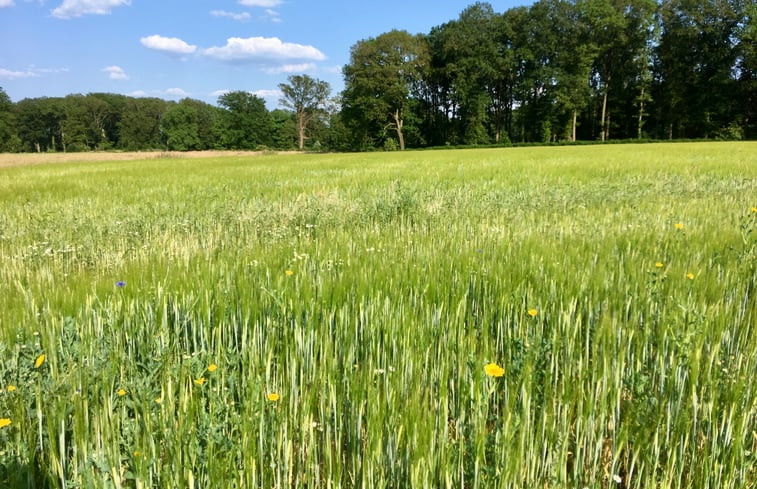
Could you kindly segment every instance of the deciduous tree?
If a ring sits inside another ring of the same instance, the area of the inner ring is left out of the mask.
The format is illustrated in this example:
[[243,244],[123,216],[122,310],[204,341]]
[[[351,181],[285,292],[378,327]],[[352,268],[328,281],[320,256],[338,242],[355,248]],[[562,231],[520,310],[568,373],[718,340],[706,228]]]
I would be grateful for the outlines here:
[[307,133],[308,125],[317,117],[326,115],[327,104],[331,90],[330,86],[327,82],[312,78],[307,75],[293,75],[288,78],[288,84],[278,84],[283,95],[279,101],[282,106],[293,111],[297,133],[299,150],[304,149],[304,141],[308,138]]

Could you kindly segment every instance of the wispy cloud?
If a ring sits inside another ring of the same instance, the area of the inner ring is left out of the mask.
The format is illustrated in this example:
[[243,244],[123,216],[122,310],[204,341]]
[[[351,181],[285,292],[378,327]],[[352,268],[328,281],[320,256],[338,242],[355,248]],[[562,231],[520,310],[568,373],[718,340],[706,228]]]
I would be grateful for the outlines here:
[[243,38],[233,37],[228,39],[225,46],[208,48],[202,51],[205,56],[227,62],[252,62],[270,60],[311,60],[320,61],[326,58],[324,54],[313,46],[282,42],[278,37],[271,38],[257,37]]
[[197,46],[189,44],[178,38],[165,37],[158,35],[152,35],[139,39],[142,45],[148,48],[172,54],[181,55],[192,54],[197,50]]
[[180,88],[170,88],[165,91],[165,94],[169,96],[176,97],[185,98],[190,96],[190,93],[189,93],[184,90]]
[[0,78],[10,79],[14,79],[36,77],[40,75],[35,72],[27,70],[28,71],[19,71],[11,70],[0,68]]
[[10,79],[14,79],[38,77],[49,74],[68,72],[69,68],[38,68],[34,66],[30,66],[29,68],[23,71],[19,70],[11,70],[3,68],[0,68],[0,78]]
[[0,8],[10,7],[14,6],[14,1],[12,0],[0,0]]
[[300,64],[287,64],[279,66],[271,67],[264,68],[263,70],[266,74],[273,75],[285,73],[298,73],[311,72],[316,69],[316,65],[313,63],[304,63]]
[[111,80],[128,80],[128,76],[122,68],[114,65],[115,66],[110,66],[102,69],[101,71],[108,73]]
[[263,98],[275,98],[280,97],[283,95],[281,91],[277,89],[262,89],[258,90],[249,92],[251,94]]
[[276,11],[272,9],[265,9],[265,13],[266,15],[264,18],[272,22],[277,23],[281,23],[282,21],[280,14]]
[[113,9],[118,7],[131,5],[131,0],[63,0],[63,2],[51,12],[52,16],[61,19],[67,19],[90,14],[101,15],[110,14]]
[[214,10],[209,13],[213,16],[229,18],[234,20],[243,22],[245,21],[249,21],[251,17],[250,13],[244,12],[239,13],[224,11],[226,10]]
[[239,4],[251,7],[260,7],[267,8],[276,7],[284,2],[281,0],[239,0],[238,2]]

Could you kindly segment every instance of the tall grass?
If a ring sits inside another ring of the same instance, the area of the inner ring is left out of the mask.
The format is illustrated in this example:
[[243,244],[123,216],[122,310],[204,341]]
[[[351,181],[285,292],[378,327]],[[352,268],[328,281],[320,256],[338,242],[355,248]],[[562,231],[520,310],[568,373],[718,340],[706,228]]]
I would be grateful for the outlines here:
[[[528,488],[532,487],[757,488],[757,303],[756,296],[757,144],[730,143],[511,149],[356,155],[301,155],[71,164],[3,169],[0,178],[0,418],[11,422],[0,430],[0,487],[225,487],[415,487]],[[503,377],[488,377],[483,367],[492,361],[505,369]]]

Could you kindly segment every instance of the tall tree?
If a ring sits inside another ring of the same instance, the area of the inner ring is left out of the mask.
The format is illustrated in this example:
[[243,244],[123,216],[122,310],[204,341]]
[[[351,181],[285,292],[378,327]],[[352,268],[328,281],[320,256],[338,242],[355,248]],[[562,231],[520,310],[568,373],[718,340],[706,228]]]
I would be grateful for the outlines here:
[[167,109],[168,103],[162,99],[154,98],[129,98],[125,103],[118,123],[119,145],[122,149],[133,150],[139,150],[156,149],[162,147],[160,125],[161,118]]
[[21,150],[21,141],[17,135],[16,126],[15,115],[13,111],[14,105],[5,91],[0,86],[0,152],[16,152]]
[[738,98],[741,102],[741,117],[745,133],[743,136],[748,139],[757,139],[757,3],[753,2],[746,7],[744,21],[741,27],[740,40],[738,45],[739,59],[737,67],[739,87]]
[[261,146],[271,145],[272,139],[272,125],[270,119],[270,115],[267,110],[263,99],[246,91],[233,91],[220,96],[217,103],[225,109],[221,119],[220,136],[223,146],[229,149],[255,149]]
[[288,78],[288,84],[278,84],[283,95],[280,101],[282,106],[293,111],[297,131],[299,151],[304,148],[304,143],[307,138],[307,127],[314,118],[320,115],[325,115],[327,103],[331,90],[330,86],[327,82],[314,79],[307,75],[293,75]]
[[730,124],[740,104],[734,68],[738,66],[739,48],[738,36],[745,20],[745,6],[741,0],[663,0],[660,11],[662,34],[657,50],[657,64],[659,84],[657,98],[662,104],[668,137],[710,137],[713,132]]
[[427,46],[423,36],[414,36],[405,31],[394,30],[376,37],[360,41],[351,48],[350,63],[344,67],[345,89],[343,95],[343,111],[346,122],[369,138],[375,137],[382,138],[385,130],[390,128],[394,130],[401,150],[405,150],[405,117],[409,106],[411,94],[423,80],[422,74],[428,62]]
[[180,151],[197,150],[202,149],[199,134],[198,114],[197,107],[190,103],[184,102],[190,99],[183,99],[182,101],[169,107],[163,116],[160,124],[161,130],[165,138],[165,142],[167,149]]
[[462,126],[463,142],[467,144],[489,143],[490,139],[487,130],[487,107],[495,107],[494,113],[495,139],[498,139],[501,128],[500,87],[497,86],[498,73],[505,61],[497,43],[497,28],[496,15],[490,3],[478,2],[464,9],[457,20],[445,24],[441,29],[442,41],[440,46],[443,63],[455,95],[454,99],[458,107],[456,111]]

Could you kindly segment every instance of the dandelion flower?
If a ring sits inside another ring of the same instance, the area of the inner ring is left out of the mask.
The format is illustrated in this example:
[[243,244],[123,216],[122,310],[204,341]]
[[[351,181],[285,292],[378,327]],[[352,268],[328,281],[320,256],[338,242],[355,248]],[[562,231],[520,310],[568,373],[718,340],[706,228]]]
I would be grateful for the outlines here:
[[686,276],[687,279],[692,280],[696,277],[695,276],[693,273],[687,273]]
[[204,377],[200,377],[200,378],[194,380],[194,382],[195,384],[200,386],[205,384],[206,383],[206,379]]
[[0,429],[8,426],[12,423],[10,418],[0,418]]
[[123,396],[126,395],[126,391],[122,388],[121,388],[117,391],[117,395],[119,396]]
[[44,363],[45,359],[45,354],[42,354],[38,356],[34,364],[34,368],[37,369]]
[[656,262],[655,265],[655,267],[659,269],[659,268],[663,268],[664,266],[665,265],[661,262]]
[[752,207],[752,211],[753,213],[757,213],[757,207]]
[[271,393],[267,394],[267,399],[272,402],[277,402],[280,398],[279,394],[275,393]]
[[9,392],[13,392],[17,389],[15,385],[10,385],[7,387],[7,391]]
[[491,377],[502,377],[505,372],[502,367],[495,363],[490,363],[484,366],[485,374]]
[[674,226],[676,230],[682,230],[684,227],[683,223],[676,223]]
[[286,270],[285,272],[286,276],[291,276],[295,273],[291,270]]
[[536,317],[538,313],[537,309],[529,309],[528,311],[528,315],[532,317]]
[[208,371],[212,373],[213,372],[217,369],[217,365],[215,364],[210,364],[207,369]]

